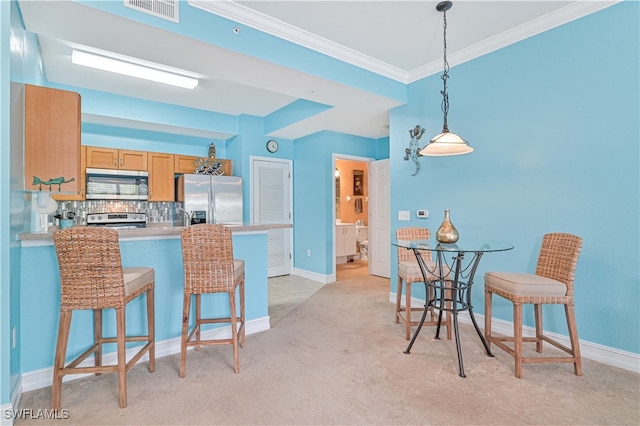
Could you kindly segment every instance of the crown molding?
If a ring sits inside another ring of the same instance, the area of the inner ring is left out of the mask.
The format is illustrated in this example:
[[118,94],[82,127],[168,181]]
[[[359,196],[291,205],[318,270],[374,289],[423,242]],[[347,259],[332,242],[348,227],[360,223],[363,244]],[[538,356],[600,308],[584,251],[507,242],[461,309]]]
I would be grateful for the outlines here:
[[[410,83],[439,72],[442,68],[442,60],[435,61],[410,71],[406,71],[286,23],[229,0],[189,0],[190,5],[274,36],[310,49],[342,61],[403,83]],[[447,59],[451,66],[460,64],[500,49],[616,4],[624,0],[601,0],[595,1],[579,0],[553,12],[457,51],[451,53]]]
[[406,71],[388,64],[364,54],[296,27],[252,9],[229,0],[188,0],[190,5],[274,36],[310,49],[334,58],[395,80],[405,83],[407,75]]

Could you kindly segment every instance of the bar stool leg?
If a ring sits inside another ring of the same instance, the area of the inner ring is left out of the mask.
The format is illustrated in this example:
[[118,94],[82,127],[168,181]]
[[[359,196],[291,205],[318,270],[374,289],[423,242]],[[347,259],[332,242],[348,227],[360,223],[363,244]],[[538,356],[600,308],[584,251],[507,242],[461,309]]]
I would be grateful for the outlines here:
[[181,352],[180,371],[179,376],[184,379],[186,372],[186,358],[187,344],[189,319],[191,299],[191,295],[186,293],[185,292],[183,299],[183,317],[182,322],[181,345]]
[[153,287],[146,291],[147,307],[147,317],[148,337],[150,344],[148,353],[149,361],[149,371],[154,373],[155,369],[155,330],[154,307],[154,289]]
[[238,348],[237,319],[236,312],[235,295],[235,291],[231,291],[227,294],[229,295],[230,313],[231,330],[232,336],[232,341],[234,357],[234,369],[236,374],[240,373],[239,372],[239,352]]
[[[201,339],[201,294],[195,294],[195,312],[196,342],[200,343]],[[195,346],[195,350],[198,351],[201,349],[199,344]]]
[[57,342],[55,357],[52,388],[52,408],[55,410],[61,410],[61,392],[63,375],[61,371],[64,367],[72,315],[72,311],[60,312],[59,328]]
[[241,330],[241,336],[240,343],[241,347],[244,347],[246,338],[246,329],[245,325],[246,321],[245,316],[245,284],[244,279],[242,279],[239,286],[240,298],[240,310],[241,326],[240,324]]
[[[95,353],[94,354],[95,366],[102,366],[102,309],[93,309],[94,321],[94,342],[96,345]],[[102,375],[99,372],[94,374],[97,376]]]
[[126,375],[127,366],[126,363],[126,341],[125,332],[126,328],[125,317],[125,307],[116,309],[117,329],[117,341],[118,375],[119,401],[120,408],[125,408],[127,404]]
[[401,308],[402,291],[403,285],[403,281],[399,276],[397,281],[396,296],[395,317],[395,319],[394,317],[395,323],[399,323],[399,315]]

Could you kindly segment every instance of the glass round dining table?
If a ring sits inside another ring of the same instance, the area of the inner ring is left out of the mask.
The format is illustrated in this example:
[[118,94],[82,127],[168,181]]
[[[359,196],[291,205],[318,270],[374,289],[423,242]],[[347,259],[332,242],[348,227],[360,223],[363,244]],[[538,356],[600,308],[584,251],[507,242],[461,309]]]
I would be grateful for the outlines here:
[[[454,243],[441,243],[434,240],[392,240],[392,245],[413,251],[424,279],[426,294],[425,310],[414,334],[405,352],[409,354],[431,308],[439,311],[438,323],[435,337],[439,338],[440,327],[443,312],[451,312],[453,321],[460,376],[465,378],[458,326],[458,312],[468,311],[474,327],[483,345],[488,356],[494,356],[491,352],[482,332],[479,328],[474,315],[471,300],[471,290],[475,274],[481,258],[485,253],[506,251],[514,248],[513,244],[497,241],[478,239],[461,239]],[[427,264],[422,257],[421,251],[430,251],[435,259],[434,263]]]

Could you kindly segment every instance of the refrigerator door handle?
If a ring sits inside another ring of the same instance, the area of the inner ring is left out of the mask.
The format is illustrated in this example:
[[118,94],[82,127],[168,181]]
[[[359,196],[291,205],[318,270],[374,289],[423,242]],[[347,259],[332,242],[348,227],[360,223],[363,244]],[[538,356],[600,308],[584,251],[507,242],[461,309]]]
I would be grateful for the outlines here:
[[207,224],[208,223],[216,224],[215,216],[216,212],[215,211],[215,206],[216,202],[215,197],[215,191],[214,186],[212,181],[209,186],[209,216],[211,220],[207,220]]

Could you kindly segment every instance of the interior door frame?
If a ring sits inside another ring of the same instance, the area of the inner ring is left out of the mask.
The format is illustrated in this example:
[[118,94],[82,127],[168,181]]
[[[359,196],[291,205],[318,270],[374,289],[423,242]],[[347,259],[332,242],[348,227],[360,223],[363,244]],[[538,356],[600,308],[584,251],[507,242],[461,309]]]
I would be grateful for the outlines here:
[[[330,173],[331,178],[332,198],[332,224],[331,228],[333,231],[333,246],[332,257],[333,271],[329,282],[336,282],[336,243],[335,233],[336,225],[336,204],[335,200],[336,196],[335,191],[335,180],[334,173]],[[376,158],[356,156],[338,153],[332,153],[332,171],[336,169],[336,159],[369,163],[375,160]],[[367,225],[372,212],[368,209]],[[370,176],[367,174],[367,182],[370,182]]]

